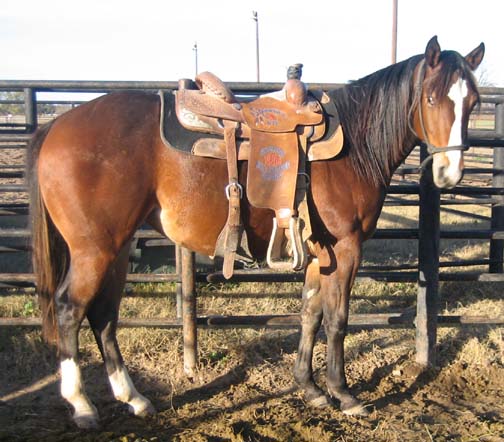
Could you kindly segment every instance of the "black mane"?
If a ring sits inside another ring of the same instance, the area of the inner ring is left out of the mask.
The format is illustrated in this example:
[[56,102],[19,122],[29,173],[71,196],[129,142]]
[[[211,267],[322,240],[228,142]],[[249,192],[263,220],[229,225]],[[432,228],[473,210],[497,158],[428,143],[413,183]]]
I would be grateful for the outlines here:
[[[409,119],[412,108],[418,100],[420,91],[415,86],[414,76],[415,68],[423,61],[424,55],[418,55],[378,71],[343,87],[329,92],[335,101],[345,136],[344,152],[349,157],[356,172],[361,178],[368,180],[377,185],[388,185],[391,177],[395,169],[414,146],[416,137],[410,128]],[[437,91],[439,96],[445,95],[453,82],[453,75],[457,72],[474,85],[472,73],[464,59],[455,51],[442,51],[441,56],[443,67],[428,85]]]

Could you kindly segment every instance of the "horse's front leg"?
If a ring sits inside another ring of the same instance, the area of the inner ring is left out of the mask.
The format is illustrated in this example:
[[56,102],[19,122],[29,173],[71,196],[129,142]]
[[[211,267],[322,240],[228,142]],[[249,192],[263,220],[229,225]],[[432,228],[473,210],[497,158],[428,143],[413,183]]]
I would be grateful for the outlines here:
[[306,401],[312,406],[321,407],[329,405],[327,398],[323,391],[317,386],[313,378],[312,362],[313,352],[316,336],[321,324],[322,318],[322,305],[320,293],[320,274],[318,260],[314,259],[308,264],[305,275],[305,281],[303,289],[303,304],[301,314],[301,333],[296,362],[294,369],[294,377],[299,387],[303,390]]
[[330,252],[332,264],[328,267],[329,271],[325,272],[323,267],[321,273],[321,289],[325,331],[327,336],[327,387],[330,395],[340,401],[340,408],[345,414],[362,416],[369,414],[364,407],[349,391],[346,380],[344,362],[344,341],[347,331],[349,311],[349,297],[361,258],[361,242],[356,235],[344,238],[336,243]]

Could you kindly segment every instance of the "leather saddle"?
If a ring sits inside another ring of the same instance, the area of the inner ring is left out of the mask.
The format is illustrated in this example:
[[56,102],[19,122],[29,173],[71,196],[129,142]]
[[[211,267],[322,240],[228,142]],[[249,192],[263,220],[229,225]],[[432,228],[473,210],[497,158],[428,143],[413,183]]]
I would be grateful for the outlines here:
[[[245,160],[249,162],[246,190],[247,198],[252,206],[274,210],[273,230],[267,253],[267,263],[272,268],[282,270],[300,270],[305,267],[307,260],[307,249],[306,242],[311,232],[306,196],[309,180],[306,170],[306,161],[324,160],[335,157],[343,147],[343,135],[335,107],[329,96],[322,91],[308,92],[306,85],[300,80],[302,65],[297,63],[289,68],[285,85],[280,91],[260,96],[250,101],[240,101],[220,79],[210,72],[203,72],[196,77],[195,85],[189,80],[180,80],[174,101],[176,116],[180,125],[194,135],[189,137],[191,153],[200,156],[227,159],[229,182],[225,190],[229,203],[228,219],[219,239],[217,247],[224,258],[223,274],[227,279],[232,276],[236,252],[242,242],[243,229],[240,218],[240,204],[244,191],[238,180],[238,160]],[[162,119],[173,118],[162,99],[161,134],[167,145],[175,144],[165,139],[169,131]],[[288,259],[282,255],[287,242]]]

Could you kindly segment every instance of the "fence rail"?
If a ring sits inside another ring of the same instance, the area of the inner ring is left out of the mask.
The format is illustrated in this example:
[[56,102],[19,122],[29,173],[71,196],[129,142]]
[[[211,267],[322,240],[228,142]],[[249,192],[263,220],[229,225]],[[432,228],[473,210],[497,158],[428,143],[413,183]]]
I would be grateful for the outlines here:
[[[213,315],[211,316],[199,316],[196,320],[197,327],[214,328],[297,328],[300,324],[300,315],[250,315],[228,316]],[[374,313],[372,314],[351,314],[348,323],[350,329],[387,328],[415,328],[415,318],[414,314],[390,313]],[[455,315],[438,315],[438,325],[449,327],[456,325],[474,326],[476,324],[488,326],[504,326],[504,318],[498,317]],[[124,318],[119,320],[118,326],[130,328],[135,327],[174,328],[183,328],[183,322],[176,318]],[[0,327],[5,326],[40,327],[42,321],[38,318],[0,318]],[[90,326],[85,320],[83,326]]]
[[[397,266],[367,266],[361,268],[357,278],[385,281],[419,282],[416,315],[392,314],[363,315],[351,317],[351,326],[415,326],[417,330],[417,359],[424,363],[433,362],[432,341],[437,325],[474,324],[503,324],[503,318],[458,317],[437,316],[437,281],[503,281],[504,210],[504,97],[504,88],[481,88],[481,114],[493,129],[471,128],[468,133],[470,144],[475,147],[488,147],[493,149],[492,155],[467,155],[467,159],[478,162],[478,167],[467,167],[466,174],[490,181],[492,185],[460,187],[439,192],[422,180],[414,184],[391,184],[385,205],[420,205],[419,227],[414,229],[378,229],[374,236],[375,240],[398,239],[413,239],[418,241],[419,249],[418,264]],[[210,271],[194,273],[194,255],[187,251],[176,250],[176,272],[169,274],[129,273],[128,282],[175,282],[179,288],[177,296],[186,307],[177,306],[178,320],[122,320],[122,326],[184,327],[184,339],[195,341],[195,326],[297,326],[299,321],[298,315],[239,317],[195,317],[195,281],[224,282],[222,273]],[[37,104],[62,104],[79,105],[79,100],[37,101],[37,92],[68,92],[105,93],[116,90],[137,89],[153,91],[161,89],[177,89],[178,82],[168,81],[138,82],[18,81],[0,80],[0,90],[23,92],[24,100],[4,100],[4,104],[23,105],[25,110],[24,121],[0,123],[0,150],[22,152],[42,117],[37,114]],[[9,201],[0,202],[0,250],[1,255],[29,254],[29,232],[26,226],[27,204]],[[483,204],[492,206],[490,228],[441,230],[438,215],[442,207],[454,204]],[[446,262],[439,263],[439,254],[435,244],[440,238],[489,240],[491,253],[487,259]],[[7,195],[14,194],[26,199],[26,188],[23,182],[23,163],[0,165],[0,201]],[[280,274],[268,271],[236,271],[232,281],[302,281],[302,273]],[[278,90],[284,83],[226,83],[238,94],[247,95]],[[20,287],[33,286],[34,276],[27,271],[23,273],[0,273],[0,287]],[[156,232],[139,229],[134,239],[143,243],[142,247],[167,247],[171,244]],[[413,164],[404,165],[397,173],[402,178],[419,173],[418,165],[426,154],[417,150],[412,156]],[[438,272],[443,269],[469,266],[488,266],[488,272]],[[39,324],[36,320],[11,319],[10,324],[35,326]],[[310,88],[334,89],[343,86],[338,84],[309,84]],[[194,363],[195,346],[186,356]],[[10,322],[0,318],[0,326]]]

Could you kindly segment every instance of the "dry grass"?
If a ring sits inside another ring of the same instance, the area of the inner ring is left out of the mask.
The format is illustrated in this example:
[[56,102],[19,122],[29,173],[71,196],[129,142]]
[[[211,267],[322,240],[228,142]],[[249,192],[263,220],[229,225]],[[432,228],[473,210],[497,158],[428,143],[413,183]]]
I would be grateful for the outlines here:
[[[1,440],[24,440],[205,441],[398,441],[498,441],[504,431],[504,351],[503,328],[440,328],[438,335],[438,366],[421,373],[414,363],[415,330],[388,329],[364,330],[349,334],[346,341],[347,376],[351,387],[362,400],[371,405],[372,415],[367,419],[350,418],[333,409],[313,410],[294,389],[291,371],[295,359],[298,335],[295,330],[201,329],[198,334],[199,368],[196,378],[190,382],[183,373],[181,331],[148,328],[120,329],[118,335],[124,357],[137,387],[149,397],[160,411],[158,417],[144,421],[130,418],[112,399],[92,334],[87,328],[81,332],[80,344],[83,370],[89,393],[101,412],[104,427],[102,432],[89,434],[76,432],[67,418],[68,410],[58,397],[57,380],[52,378],[56,364],[55,356],[44,347],[37,330],[0,330],[0,363],[5,374],[0,390],[0,398],[17,391],[19,396],[0,407]],[[202,314],[290,313],[299,307],[299,284],[245,284],[202,287],[197,306]],[[504,305],[498,294],[504,286],[497,284],[449,283],[440,285],[445,304],[442,313],[476,315],[504,315]],[[415,284],[384,284],[365,282],[356,284],[352,304],[352,312],[401,311],[414,306],[416,291]],[[135,286],[139,295],[125,297],[121,311],[123,316],[174,316],[175,287],[166,284],[153,294],[145,293],[145,286]],[[30,295],[14,295],[9,298],[0,298],[0,312],[23,316]],[[325,342],[322,334],[314,350],[315,376],[323,386],[325,379]],[[43,389],[22,394],[19,389],[30,387],[34,380],[47,380]],[[9,417],[14,410],[25,418],[21,421]]]

